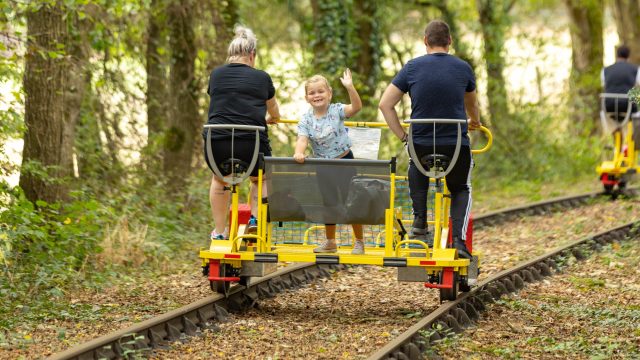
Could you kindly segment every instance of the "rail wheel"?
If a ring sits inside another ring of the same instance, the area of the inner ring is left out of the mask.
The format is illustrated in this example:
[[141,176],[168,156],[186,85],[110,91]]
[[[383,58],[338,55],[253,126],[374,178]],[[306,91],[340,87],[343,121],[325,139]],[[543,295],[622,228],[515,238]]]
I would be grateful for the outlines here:
[[466,280],[462,281],[460,281],[459,288],[461,292],[469,292],[471,290],[471,286],[469,285],[468,284]]
[[[443,288],[439,289],[440,302],[448,301],[452,301],[456,300],[457,296],[458,288],[458,273],[451,271],[453,277],[452,286],[451,288]],[[442,286],[445,276],[445,269],[439,273],[439,282]]]
[[[212,290],[220,294],[227,296],[231,287],[231,281],[216,280],[214,281],[210,281],[210,286]],[[219,268],[218,275],[220,277],[239,277],[240,269],[233,268],[233,266],[229,264],[221,264]]]
[[613,193],[614,185],[611,185],[605,184],[604,187],[605,194],[609,195]]

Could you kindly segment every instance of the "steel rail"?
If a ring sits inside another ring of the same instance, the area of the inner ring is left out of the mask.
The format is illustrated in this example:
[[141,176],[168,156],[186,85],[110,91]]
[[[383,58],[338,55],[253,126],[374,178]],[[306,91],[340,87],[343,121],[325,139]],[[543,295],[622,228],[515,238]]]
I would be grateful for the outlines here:
[[118,359],[127,358],[128,353],[162,347],[167,343],[181,339],[187,336],[193,336],[201,329],[216,327],[215,322],[226,320],[229,311],[242,311],[254,306],[258,299],[269,298],[287,289],[295,289],[318,278],[330,276],[329,269],[340,269],[344,267],[340,265],[319,265],[307,263],[303,264],[294,264],[261,278],[251,278],[249,283],[245,286],[238,286],[232,287],[227,297],[220,294],[216,294],[126,328],[76,346],[62,352],[53,355],[49,359],[53,360],[72,359]]
[[380,349],[368,357],[369,360],[375,360],[382,359],[387,360],[422,359],[431,342],[438,341],[452,333],[459,333],[474,323],[479,317],[479,312],[486,310],[486,304],[496,301],[504,295],[516,292],[523,288],[526,283],[538,281],[544,277],[552,275],[554,270],[560,270],[559,263],[568,256],[573,256],[580,261],[586,258],[585,251],[601,249],[605,244],[628,237],[640,238],[640,219],[627,224],[603,231],[576,241],[533,259],[523,262],[512,268],[504,270],[491,276],[469,292],[462,295],[456,300],[442,305]]
[[[339,270],[346,267],[342,265],[320,265],[308,263],[289,266],[262,278],[252,278],[246,286],[236,286],[230,289],[230,293],[226,298],[222,295],[216,294],[142,322],[52,355],[49,359],[53,360],[74,359],[115,359],[126,358],[129,353],[162,347],[170,342],[194,335],[201,329],[216,327],[215,323],[226,319],[229,311],[237,312],[252,308],[258,300],[272,297],[285,290],[298,288],[321,277],[329,277],[329,270]],[[474,225],[478,227],[495,225],[524,214],[542,214],[564,208],[577,207],[602,194],[597,192],[563,197],[488,213],[474,218]],[[439,309],[430,316],[441,314]],[[461,299],[468,299],[468,295],[463,295]],[[470,293],[475,294],[477,290]]]

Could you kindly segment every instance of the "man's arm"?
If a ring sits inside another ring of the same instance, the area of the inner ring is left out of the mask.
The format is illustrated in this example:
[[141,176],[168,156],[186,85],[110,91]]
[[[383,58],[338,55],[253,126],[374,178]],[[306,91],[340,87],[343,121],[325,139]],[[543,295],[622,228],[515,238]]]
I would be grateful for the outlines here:
[[279,107],[276,99],[275,96],[266,101],[268,115],[267,120],[267,124],[275,124],[280,118]]
[[468,126],[470,130],[475,130],[481,126],[479,112],[479,108],[476,90],[470,92],[466,92],[464,96],[464,101],[466,113],[469,119],[469,123]]
[[400,101],[404,94],[398,87],[393,84],[389,84],[382,95],[379,105],[379,108],[382,113],[384,118],[388,125],[390,130],[401,140],[405,140],[407,135],[400,123],[395,107]]

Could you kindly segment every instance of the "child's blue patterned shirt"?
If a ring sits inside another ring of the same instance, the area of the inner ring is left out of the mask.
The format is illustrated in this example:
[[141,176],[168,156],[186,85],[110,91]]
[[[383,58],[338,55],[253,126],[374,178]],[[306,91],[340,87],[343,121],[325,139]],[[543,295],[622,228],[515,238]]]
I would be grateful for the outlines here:
[[346,118],[344,109],[345,105],[340,103],[331,103],[325,115],[319,118],[315,118],[312,107],[304,114],[298,124],[298,136],[308,136],[311,143],[314,157],[319,158],[334,159],[350,149],[351,145],[344,122]]

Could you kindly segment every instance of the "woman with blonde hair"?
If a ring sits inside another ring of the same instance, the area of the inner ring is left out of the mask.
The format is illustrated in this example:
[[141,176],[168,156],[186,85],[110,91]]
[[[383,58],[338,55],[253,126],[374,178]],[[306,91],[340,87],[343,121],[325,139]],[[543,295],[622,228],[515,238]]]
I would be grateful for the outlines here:
[[[257,42],[256,36],[251,29],[241,26],[235,26],[235,38],[229,43],[227,63],[214,69],[211,73],[208,88],[210,103],[208,114],[208,124],[224,124],[265,126],[276,122],[281,117],[275,95],[275,90],[271,77],[264,71],[255,69]],[[233,157],[231,153],[232,132],[228,130],[214,130],[212,134],[212,151],[217,165],[232,157],[242,160],[249,164],[255,146],[255,134],[251,132],[236,131],[233,136]],[[209,195],[215,227],[211,233],[211,239],[223,239],[228,237],[227,219],[230,197],[230,192],[223,179],[213,175]],[[251,174],[251,187],[250,192],[251,218],[247,227],[247,232],[254,232],[257,226],[257,166]],[[260,152],[267,156],[272,155],[267,132],[260,132]],[[229,169],[218,166],[224,176],[230,173]],[[205,153],[205,160],[209,161]]]

